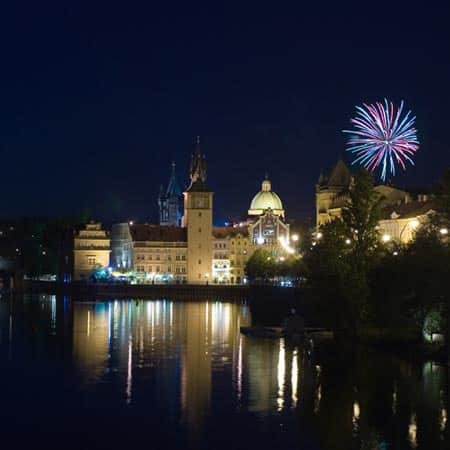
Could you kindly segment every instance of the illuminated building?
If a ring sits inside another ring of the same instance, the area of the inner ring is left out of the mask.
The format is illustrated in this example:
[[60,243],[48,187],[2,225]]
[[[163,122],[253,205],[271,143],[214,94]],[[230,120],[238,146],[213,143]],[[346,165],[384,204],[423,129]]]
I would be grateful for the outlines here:
[[102,229],[101,223],[96,223],[92,222],[86,225],[84,229],[80,230],[74,239],[74,279],[88,278],[91,274],[94,268],[108,267],[110,262],[110,240],[106,231]]
[[116,269],[133,270],[140,282],[149,283],[158,283],[185,282],[187,278],[187,238],[186,229],[180,227],[140,224],[121,223],[113,225],[111,237],[112,249],[112,264]]
[[213,193],[209,191],[206,185],[206,161],[204,155],[201,154],[199,139],[197,138],[194,155],[192,157],[190,171],[190,184],[184,195],[184,212],[183,225],[187,230],[187,279],[189,283],[208,283],[211,278],[212,268],[213,238],[212,231]]
[[[424,194],[416,195],[389,185],[376,185],[375,190],[382,198],[382,204],[381,219],[378,225],[379,234],[384,237],[386,242],[391,240],[406,243],[412,239],[415,231],[426,220],[429,215],[434,213],[435,209],[433,202]],[[340,159],[328,175],[321,174],[316,185],[316,226],[319,227],[336,218],[341,218],[343,209],[349,203],[349,193],[352,187],[353,175],[343,161]]]
[[179,227],[180,210],[176,201],[179,191],[175,176],[174,166],[167,191],[159,196],[160,216],[160,225],[122,223],[113,225],[111,237],[112,251],[112,264],[116,269],[132,271],[139,282],[147,283],[240,284],[245,281],[245,266],[255,249],[260,247],[276,253],[293,253],[290,243],[289,225],[285,223],[285,212],[281,199],[272,189],[271,183],[267,177],[263,180],[261,190],[252,199],[248,213],[248,220],[232,227],[213,227],[213,193],[209,191],[206,185],[206,157],[201,153],[199,140],[197,137],[190,167],[190,183],[184,195],[184,216]]

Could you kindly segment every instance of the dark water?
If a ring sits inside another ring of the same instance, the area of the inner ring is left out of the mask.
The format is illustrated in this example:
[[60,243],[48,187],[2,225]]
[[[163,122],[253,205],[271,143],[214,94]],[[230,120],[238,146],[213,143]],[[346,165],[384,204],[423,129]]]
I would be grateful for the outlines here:
[[282,340],[266,340],[247,338],[239,334],[239,326],[251,324],[251,311],[244,305],[213,302],[181,303],[166,301],[114,301],[88,304],[50,296],[0,299],[0,441],[4,448],[123,449],[145,448],[234,449],[448,449],[448,369],[430,362],[418,365],[383,353],[325,348],[308,357],[301,348],[291,347]]

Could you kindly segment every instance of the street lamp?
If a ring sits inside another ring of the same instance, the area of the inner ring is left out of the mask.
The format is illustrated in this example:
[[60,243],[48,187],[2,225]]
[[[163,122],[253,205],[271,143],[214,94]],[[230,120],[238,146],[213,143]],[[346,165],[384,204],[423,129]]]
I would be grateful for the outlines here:
[[292,234],[292,239],[295,243],[296,242],[299,240],[299,236],[298,234],[294,234],[293,236]]
[[346,244],[349,245],[351,244],[351,241],[348,237],[345,241]]
[[320,232],[319,231],[316,235],[317,240],[318,239],[321,239],[323,236],[324,235]]
[[439,231],[441,235],[447,235],[448,233],[448,229],[446,228],[441,228]]
[[383,234],[382,239],[383,242],[386,243],[390,241],[391,240],[391,236],[388,234]]

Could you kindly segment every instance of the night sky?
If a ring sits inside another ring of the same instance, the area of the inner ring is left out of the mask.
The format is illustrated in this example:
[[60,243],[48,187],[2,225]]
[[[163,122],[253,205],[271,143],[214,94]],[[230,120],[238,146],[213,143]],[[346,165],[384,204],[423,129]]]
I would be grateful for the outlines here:
[[69,215],[88,209],[94,217],[107,222],[123,220],[156,221],[156,199],[160,184],[167,183],[172,159],[177,162],[180,182],[186,184],[193,139],[199,134],[208,163],[208,185],[215,193],[215,223],[245,215],[253,195],[257,192],[266,171],[284,203],[288,218],[303,219],[313,214],[314,185],[321,170],[332,166],[344,154],[345,137],[340,131],[348,126],[356,104],[389,98],[397,102],[403,99],[416,116],[421,144],[415,166],[393,180],[398,186],[427,187],[450,165],[449,129],[450,125],[450,7],[447,2],[421,2],[418,9],[413,2],[361,2],[345,7],[343,2],[296,2],[294,7],[283,6],[283,2],[211,2],[200,5],[192,2],[74,2],[18,1],[2,7],[0,17],[1,59],[0,82],[0,155],[2,195],[0,218]]

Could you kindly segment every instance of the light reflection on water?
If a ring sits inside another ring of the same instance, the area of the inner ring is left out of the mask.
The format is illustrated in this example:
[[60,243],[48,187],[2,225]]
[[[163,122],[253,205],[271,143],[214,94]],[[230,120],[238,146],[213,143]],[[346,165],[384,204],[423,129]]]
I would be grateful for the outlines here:
[[[271,448],[266,428],[274,439],[288,439],[292,448],[300,448],[301,435],[310,435],[325,449],[360,448],[426,448],[441,449],[448,445],[448,376],[444,368],[430,362],[420,366],[387,355],[363,352],[339,362],[336,349],[308,357],[300,346],[294,346],[284,340],[248,338],[240,334],[240,327],[252,324],[251,312],[247,306],[233,303],[116,300],[105,302],[75,302],[50,296],[40,296],[0,302],[0,348],[2,360],[24,353],[23,348],[33,348],[33,355],[44,360],[55,341],[63,350],[60,357],[70,369],[69,375],[76,379],[75,387],[88,406],[106,402],[111,409],[127,408],[142,416],[153,411],[170,420],[175,428],[185,429],[198,439],[209,434],[209,429],[225,429],[227,421],[240,423],[245,433],[245,424],[257,419],[261,441],[251,433],[247,438],[262,449]],[[279,428],[275,434],[271,426],[273,421]],[[37,340],[42,343],[35,349]]]

